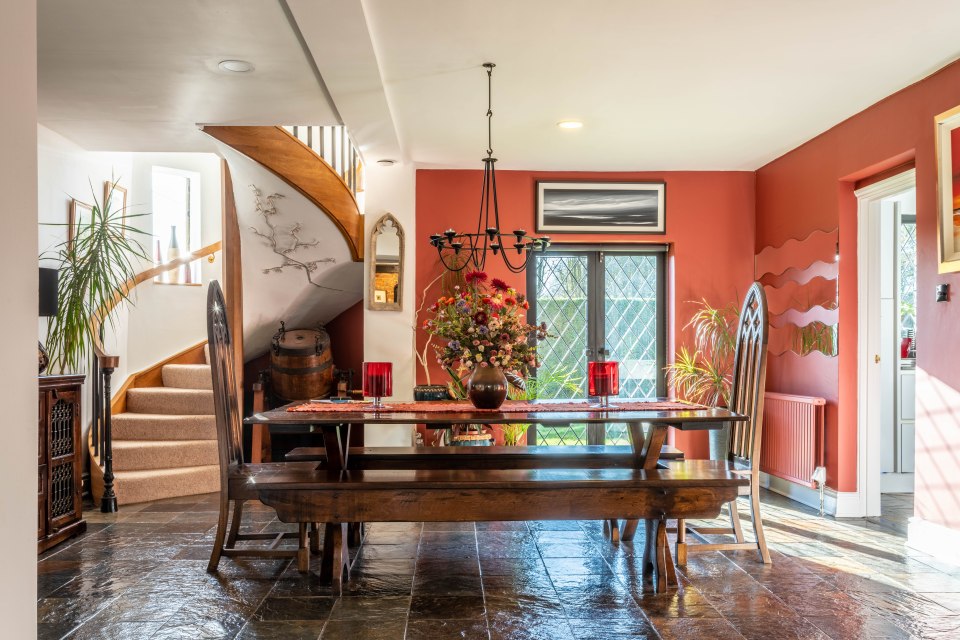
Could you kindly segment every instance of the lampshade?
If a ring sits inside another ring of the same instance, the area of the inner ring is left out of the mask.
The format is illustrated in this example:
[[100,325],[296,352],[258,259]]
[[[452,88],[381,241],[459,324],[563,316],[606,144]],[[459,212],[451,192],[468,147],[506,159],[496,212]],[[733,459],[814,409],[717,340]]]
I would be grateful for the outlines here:
[[58,310],[58,270],[53,268],[39,268],[39,316],[44,317],[56,316]]

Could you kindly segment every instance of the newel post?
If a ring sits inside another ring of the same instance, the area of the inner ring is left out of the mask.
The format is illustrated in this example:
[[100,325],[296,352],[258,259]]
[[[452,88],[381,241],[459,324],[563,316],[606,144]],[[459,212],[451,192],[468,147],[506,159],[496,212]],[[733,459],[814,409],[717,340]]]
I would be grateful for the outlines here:
[[103,404],[103,446],[101,458],[103,465],[103,492],[101,500],[101,513],[114,513],[118,511],[117,499],[114,490],[114,476],[112,464],[112,422],[111,399],[111,377],[114,370],[114,366],[105,366],[101,368],[102,378]]

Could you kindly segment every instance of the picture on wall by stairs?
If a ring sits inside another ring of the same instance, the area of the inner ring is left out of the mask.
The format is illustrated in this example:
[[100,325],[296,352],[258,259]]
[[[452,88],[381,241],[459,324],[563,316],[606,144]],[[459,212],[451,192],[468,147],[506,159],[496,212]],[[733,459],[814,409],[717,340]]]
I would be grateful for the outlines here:
[[337,262],[334,258],[328,257],[306,260],[302,260],[293,256],[296,252],[317,247],[319,240],[304,240],[299,237],[303,226],[298,222],[287,226],[276,223],[276,219],[279,215],[276,205],[277,200],[282,199],[284,195],[275,192],[266,196],[254,185],[249,186],[254,193],[256,213],[264,220],[266,231],[251,226],[250,230],[264,241],[282,260],[279,265],[263,269],[263,274],[282,273],[286,268],[302,271],[310,284],[316,287],[333,291],[342,290],[322,285],[313,280],[312,275],[318,268],[320,264]]

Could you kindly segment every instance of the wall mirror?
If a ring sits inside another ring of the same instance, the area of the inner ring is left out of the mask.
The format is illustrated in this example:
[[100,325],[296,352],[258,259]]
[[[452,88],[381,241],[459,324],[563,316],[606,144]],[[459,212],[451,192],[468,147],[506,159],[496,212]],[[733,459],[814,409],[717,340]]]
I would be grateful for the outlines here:
[[398,311],[402,309],[404,252],[404,236],[402,228],[394,217],[388,213],[381,217],[375,225],[371,238],[371,251],[369,308],[373,310],[387,310]]
[[960,106],[935,117],[938,181],[938,237],[939,273],[960,271]]

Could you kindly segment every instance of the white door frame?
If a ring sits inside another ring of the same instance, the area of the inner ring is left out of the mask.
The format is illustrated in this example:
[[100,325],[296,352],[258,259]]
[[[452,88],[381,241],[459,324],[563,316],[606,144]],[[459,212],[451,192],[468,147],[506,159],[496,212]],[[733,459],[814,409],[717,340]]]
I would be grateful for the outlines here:
[[881,446],[880,407],[869,402],[869,398],[877,398],[882,391],[881,368],[874,360],[874,356],[884,350],[879,343],[880,325],[880,309],[879,290],[870,285],[869,275],[880,268],[879,243],[872,242],[878,229],[881,201],[915,187],[916,180],[914,168],[895,176],[855,191],[858,202],[857,235],[858,279],[858,325],[857,366],[858,388],[857,415],[857,500],[859,513],[850,515],[880,516]]

